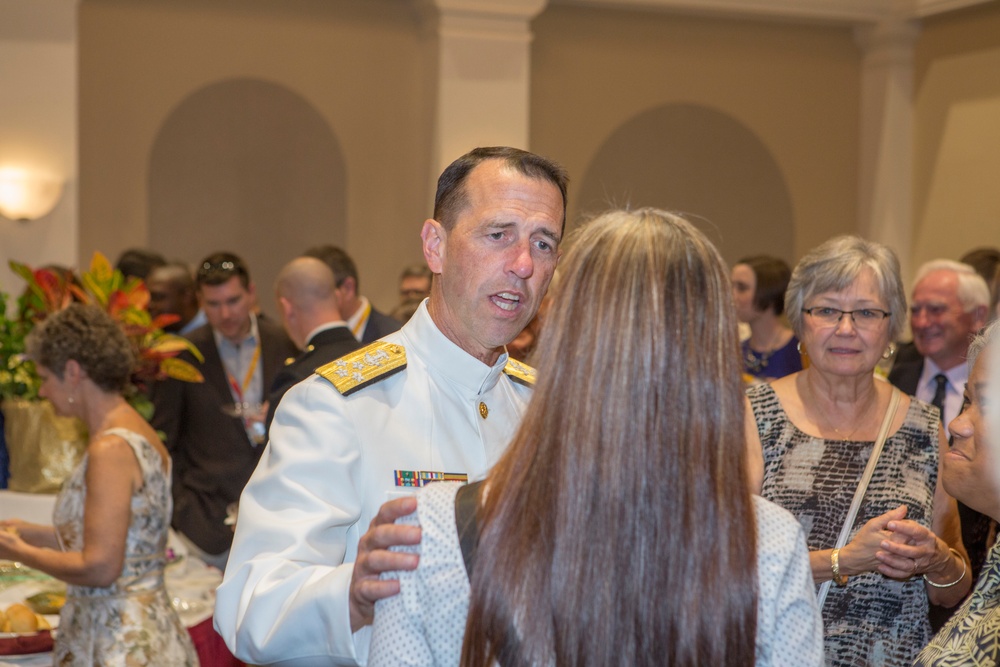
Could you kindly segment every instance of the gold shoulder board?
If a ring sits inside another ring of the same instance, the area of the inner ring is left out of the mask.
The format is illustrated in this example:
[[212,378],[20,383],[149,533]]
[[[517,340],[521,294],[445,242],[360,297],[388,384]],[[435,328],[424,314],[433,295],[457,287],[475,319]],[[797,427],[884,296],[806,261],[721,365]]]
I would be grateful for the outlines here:
[[341,394],[346,396],[403,370],[406,366],[406,358],[404,346],[383,341],[377,341],[318,368],[316,373],[332,383]]
[[529,387],[533,387],[537,377],[535,369],[525,364],[513,359],[508,359],[503,372],[507,375],[514,381]]

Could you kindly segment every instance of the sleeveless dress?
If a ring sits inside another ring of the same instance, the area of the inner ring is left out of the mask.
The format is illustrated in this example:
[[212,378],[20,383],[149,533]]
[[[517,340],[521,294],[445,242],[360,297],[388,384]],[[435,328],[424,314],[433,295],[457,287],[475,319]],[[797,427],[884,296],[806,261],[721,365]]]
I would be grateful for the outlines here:
[[[875,442],[827,440],[804,433],[791,423],[771,385],[761,385],[747,390],[763,448],[764,464],[763,497],[790,511],[802,524],[810,551],[834,547]],[[928,600],[923,579],[918,576],[905,581],[892,580],[874,571],[851,577],[846,587],[831,586],[823,609],[826,664],[836,666],[909,666],[932,636],[928,615]],[[912,397],[902,428],[887,439],[851,532],[850,540],[867,521],[903,504],[907,506],[906,518],[930,528],[938,467],[938,410]]]
[[[125,563],[118,579],[109,587],[67,586],[67,602],[61,612],[53,653],[55,666],[119,667],[136,665],[195,666],[199,664],[191,639],[172,606],[164,588],[165,549],[172,508],[169,467],[164,473],[160,453],[138,433],[118,428],[105,432],[121,437],[131,446],[140,465],[143,482],[131,499],[131,519],[127,534]],[[86,455],[64,484],[56,499],[53,521],[61,547],[66,551],[81,551],[83,546],[83,521],[88,459]]]
[[980,667],[994,667],[1000,663],[1000,540],[991,549],[972,593],[921,653],[914,663],[914,667],[962,667],[968,665]]

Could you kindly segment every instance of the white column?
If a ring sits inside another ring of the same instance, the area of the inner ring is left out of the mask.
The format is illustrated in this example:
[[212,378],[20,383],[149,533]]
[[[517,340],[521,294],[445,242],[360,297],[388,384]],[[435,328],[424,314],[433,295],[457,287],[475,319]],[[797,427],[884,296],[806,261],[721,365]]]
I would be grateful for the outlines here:
[[904,284],[908,285],[911,274],[913,231],[914,90],[913,81],[914,46],[919,32],[919,25],[914,21],[893,20],[857,29],[856,37],[864,53],[862,69],[859,186],[859,232],[867,238],[884,243],[894,249],[899,256]]
[[434,113],[433,166],[434,177],[452,161],[472,148],[484,145],[507,145],[527,149],[529,137],[530,67],[530,21],[544,9],[548,0],[425,0],[436,10],[432,14],[437,40],[437,93]]

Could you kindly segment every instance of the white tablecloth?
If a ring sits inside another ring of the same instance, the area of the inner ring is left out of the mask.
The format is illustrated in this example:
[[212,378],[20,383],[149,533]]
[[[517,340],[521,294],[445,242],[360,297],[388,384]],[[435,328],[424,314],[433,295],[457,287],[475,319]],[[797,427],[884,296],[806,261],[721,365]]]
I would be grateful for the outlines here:
[[0,490],[0,520],[19,518],[34,523],[50,525],[56,495],[22,493],[5,490]]

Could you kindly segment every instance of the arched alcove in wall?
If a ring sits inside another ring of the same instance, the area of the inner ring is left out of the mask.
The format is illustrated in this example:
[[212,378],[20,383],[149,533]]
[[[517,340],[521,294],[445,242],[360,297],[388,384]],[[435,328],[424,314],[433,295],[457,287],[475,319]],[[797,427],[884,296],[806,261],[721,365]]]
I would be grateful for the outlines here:
[[653,206],[684,213],[715,243],[726,261],[731,263],[746,255],[766,253],[794,261],[794,215],[789,191],[777,161],[755,132],[731,116],[703,105],[672,104],[649,109],[629,119],[610,134],[596,153],[575,195],[577,211],[586,216],[609,208]]
[[244,258],[258,287],[260,306],[274,315],[272,284],[281,267],[308,247],[326,242],[343,247],[346,241],[346,166],[337,138],[317,110],[301,96],[282,86],[257,79],[232,79],[211,84],[187,96],[166,118],[152,146],[149,173],[149,204],[150,246],[166,256],[194,263],[215,250],[231,250]]

